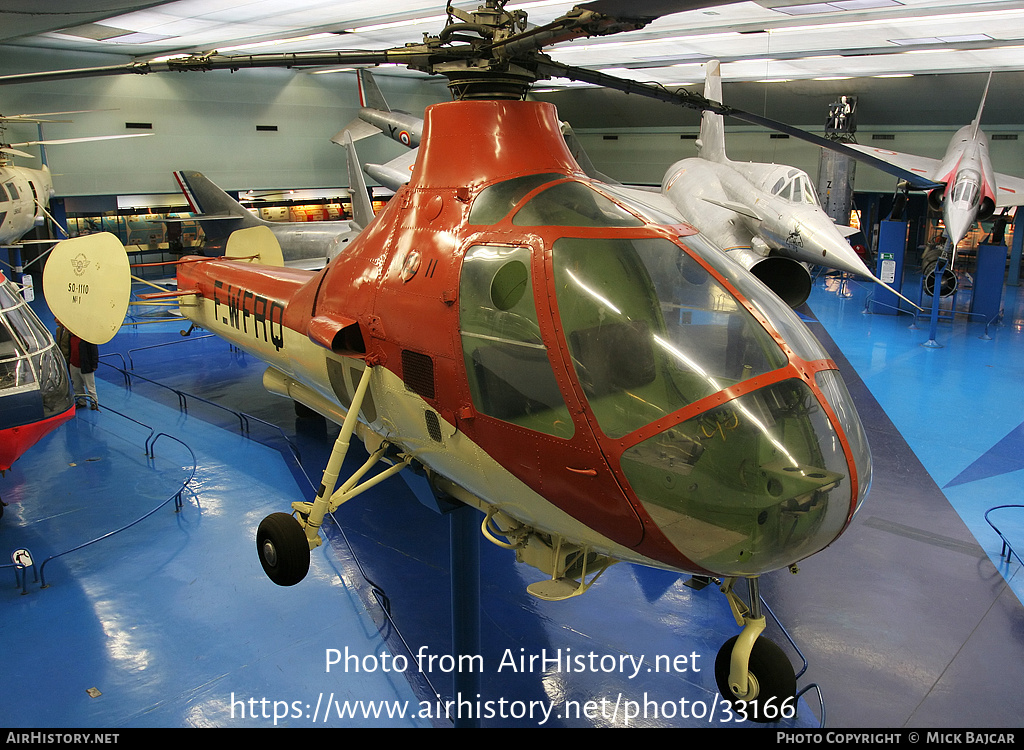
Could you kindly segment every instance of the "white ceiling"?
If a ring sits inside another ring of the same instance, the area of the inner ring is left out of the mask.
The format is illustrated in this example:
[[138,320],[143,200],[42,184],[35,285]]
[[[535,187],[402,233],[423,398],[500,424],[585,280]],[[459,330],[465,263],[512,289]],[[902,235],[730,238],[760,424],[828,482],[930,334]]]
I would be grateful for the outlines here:
[[[703,74],[700,64],[710,58],[722,59],[725,81],[766,81],[1024,70],[1024,2],[979,0],[758,0],[683,12],[662,18],[639,32],[554,46],[548,52],[558,61],[647,82],[682,85],[701,81]],[[0,9],[0,41],[6,45],[118,54],[142,60],[175,53],[216,50],[228,54],[244,44],[246,52],[287,52],[320,49],[379,49],[421,40],[423,32],[437,32],[443,24],[445,6],[437,0],[189,0],[165,2],[121,0],[13,0]],[[574,5],[571,1],[510,2],[508,6],[526,8],[532,23],[547,22]],[[458,6],[472,9],[473,1]]]

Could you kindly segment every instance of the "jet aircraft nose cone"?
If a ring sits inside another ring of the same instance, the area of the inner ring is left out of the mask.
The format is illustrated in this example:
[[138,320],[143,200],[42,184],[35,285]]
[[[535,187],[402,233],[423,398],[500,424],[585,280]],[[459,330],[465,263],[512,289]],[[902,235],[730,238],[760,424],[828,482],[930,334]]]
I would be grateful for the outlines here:
[[956,248],[959,243],[967,234],[975,219],[975,212],[962,209],[948,205],[944,208],[943,217],[947,235],[951,243],[951,247]]
[[800,232],[803,236],[805,246],[812,254],[820,257],[818,264],[841,271],[868,278],[873,278],[872,272],[832,222],[823,214],[805,217],[799,222]]

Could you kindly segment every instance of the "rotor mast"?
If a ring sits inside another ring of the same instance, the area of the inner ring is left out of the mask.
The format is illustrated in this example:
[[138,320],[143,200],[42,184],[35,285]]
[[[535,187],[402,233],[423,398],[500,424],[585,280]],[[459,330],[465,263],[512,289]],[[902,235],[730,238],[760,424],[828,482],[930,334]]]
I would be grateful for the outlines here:
[[[418,69],[446,76],[454,100],[481,99],[524,99],[530,87],[536,80],[548,77],[542,64],[552,62],[541,50],[547,46],[581,37],[599,36],[643,28],[652,18],[618,18],[583,7],[576,7],[551,23],[530,28],[525,10],[505,10],[506,0],[486,0],[476,11],[468,12],[454,7],[448,0],[448,25],[436,36],[425,35],[423,45],[438,50],[437,61]],[[447,46],[454,42],[467,45],[461,49]]]

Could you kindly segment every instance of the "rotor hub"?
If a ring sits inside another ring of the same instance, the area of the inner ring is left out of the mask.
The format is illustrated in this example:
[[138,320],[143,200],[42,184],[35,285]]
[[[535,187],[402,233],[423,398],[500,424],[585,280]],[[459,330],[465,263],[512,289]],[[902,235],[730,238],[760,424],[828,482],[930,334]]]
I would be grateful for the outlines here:
[[459,71],[446,71],[445,75],[449,80],[448,87],[454,100],[460,101],[471,100],[523,100],[536,77],[529,74],[506,71],[476,70],[461,70]]

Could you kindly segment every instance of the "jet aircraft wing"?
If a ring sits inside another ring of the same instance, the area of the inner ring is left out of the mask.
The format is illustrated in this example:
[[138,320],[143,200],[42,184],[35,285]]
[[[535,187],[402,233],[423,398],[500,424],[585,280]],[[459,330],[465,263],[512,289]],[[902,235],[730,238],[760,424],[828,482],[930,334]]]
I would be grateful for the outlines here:
[[[941,180],[946,176],[937,174],[942,163],[941,159],[926,157],[857,144],[848,144],[853,148],[875,158],[883,160],[902,169],[936,181]],[[996,182],[996,207],[1002,207],[1024,205],[1024,179],[996,172],[994,177]]]
[[995,173],[996,189],[996,207],[1003,207],[1024,205],[1024,179],[999,173]]
[[678,208],[661,191],[653,192],[645,187],[617,184],[601,184],[600,188],[624,200],[635,208],[645,213],[649,219],[655,222],[668,225],[677,225],[682,222]]
[[345,128],[329,140],[343,146],[344,133],[348,132],[351,136],[353,140],[360,140],[378,134],[382,132],[380,128],[357,117],[345,126]]

